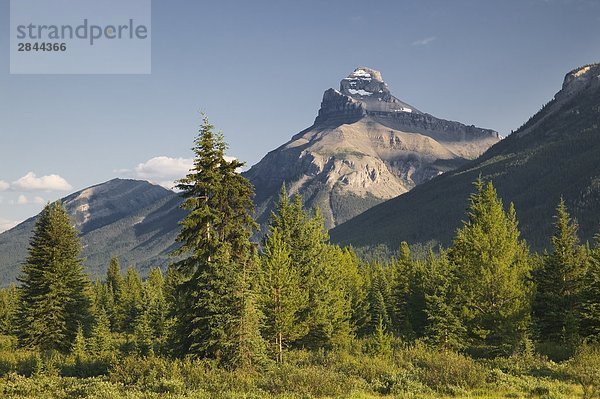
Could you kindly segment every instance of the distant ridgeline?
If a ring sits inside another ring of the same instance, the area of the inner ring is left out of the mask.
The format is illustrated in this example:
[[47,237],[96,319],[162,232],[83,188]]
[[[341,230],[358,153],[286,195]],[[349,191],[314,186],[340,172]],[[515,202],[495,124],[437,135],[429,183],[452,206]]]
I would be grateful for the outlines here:
[[492,180],[505,203],[514,202],[523,235],[534,251],[548,248],[552,225],[553,211],[562,195],[579,224],[582,237],[585,241],[591,241],[600,224],[600,65],[594,64],[575,69],[566,75],[562,88],[549,103],[518,130],[491,148],[477,159],[419,186],[407,193],[373,208],[331,231],[332,240],[341,244],[351,244],[357,247],[373,247],[384,243],[394,251],[403,240],[413,244],[431,242],[449,245],[455,231],[461,224],[469,195],[473,190],[472,182],[480,176],[485,180]]

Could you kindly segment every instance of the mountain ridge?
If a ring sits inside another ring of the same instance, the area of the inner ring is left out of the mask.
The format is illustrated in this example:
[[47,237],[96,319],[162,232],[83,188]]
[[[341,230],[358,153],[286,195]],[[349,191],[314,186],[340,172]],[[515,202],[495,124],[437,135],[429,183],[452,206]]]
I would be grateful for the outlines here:
[[402,241],[413,243],[435,242],[445,245],[449,244],[464,215],[469,195],[473,189],[471,183],[480,175],[487,180],[492,180],[506,204],[514,201],[523,234],[534,250],[541,250],[548,247],[548,238],[551,234],[554,210],[562,194],[573,214],[579,220],[581,237],[589,241],[600,228],[600,150],[600,64],[590,64],[573,70],[566,74],[561,89],[552,100],[515,132],[493,146],[480,157],[451,172],[440,176],[408,193],[381,204],[330,231],[332,240],[338,243],[363,247],[384,243],[393,249]]
[[[179,229],[178,222],[186,215],[179,207],[182,199],[175,192],[145,181],[129,179],[112,179],[112,180],[80,190],[61,199],[81,237],[86,270],[93,276],[103,276],[111,256],[117,256],[124,267],[134,266],[144,274],[152,267],[165,267],[172,261],[169,255],[175,244],[175,238]],[[37,219],[37,215],[0,234],[0,281],[4,284],[14,282],[26,257],[30,237]]]
[[320,207],[327,227],[331,227],[350,218],[379,203],[403,193],[445,171],[450,170],[479,155],[491,145],[499,140],[499,134],[492,130],[479,128],[437,118],[421,111],[391,94],[379,71],[360,66],[341,81],[339,90],[329,89],[325,91],[317,117],[311,126],[292,136],[291,140],[271,151],[259,162],[243,173],[256,187],[256,216],[260,224],[265,224],[276,201],[282,184],[286,184],[289,194],[300,194],[308,207]]

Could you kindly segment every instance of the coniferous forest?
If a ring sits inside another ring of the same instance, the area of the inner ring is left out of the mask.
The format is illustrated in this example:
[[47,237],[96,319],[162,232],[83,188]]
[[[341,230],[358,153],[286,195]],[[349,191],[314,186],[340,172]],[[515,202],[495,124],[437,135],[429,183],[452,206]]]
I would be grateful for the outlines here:
[[475,180],[462,225],[448,248],[413,249],[404,241],[392,258],[361,259],[352,248],[331,245],[319,210],[306,209],[300,196],[289,196],[284,185],[267,227],[261,234],[253,216],[253,186],[236,171],[243,163],[225,160],[226,142],[205,117],[193,147],[195,157],[193,169],[178,183],[187,217],[183,219],[169,270],[154,269],[143,280],[134,267],[112,259],[103,278],[92,281],[85,273],[78,234],[60,202],[47,205],[37,222],[17,285],[0,290],[0,397],[39,398],[309,398],[332,397],[371,398],[429,398],[452,397],[493,398],[592,398],[600,396],[600,234],[593,243],[579,241],[577,224],[562,200],[556,207],[551,247],[541,253],[533,253],[519,233],[518,209],[500,199],[491,181]]

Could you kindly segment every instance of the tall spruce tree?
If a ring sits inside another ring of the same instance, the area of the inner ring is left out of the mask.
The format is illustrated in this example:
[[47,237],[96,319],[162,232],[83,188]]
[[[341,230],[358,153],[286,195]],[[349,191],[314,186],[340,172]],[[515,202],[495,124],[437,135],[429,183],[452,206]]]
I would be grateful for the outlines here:
[[424,296],[426,307],[425,312],[427,316],[426,338],[431,344],[447,349],[459,350],[464,347],[466,330],[460,318],[461,310],[459,300],[458,283],[460,279],[455,270],[456,266],[450,263],[446,254],[443,250],[438,258],[431,252],[427,260],[424,278]]
[[347,247],[342,249],[336,246],[330,246],[330,251],[331,261],[335,266],[340,275],[339,279],[346,299],[345,306],[349,307],[351,335],[356,335],[369,324],[369,307],[366,276],[365,277],[364,268],[355,252],[351,248]]
[[392,319],[395,333],[401,336],[407,337],[411,335],[411,329],[409,317],[409,312],[407,308],[410,291],[410,276],[413,271],[413,263],[411,257],[410,248],[406,242],[402,242],[400,248],[398,257],[393,264],[393,282],[392,286],[393,308]]
[[36,223],[33,235],[30,242],[29,252],[20,277],[20,306],[18,314],[18,334],[21,345],[41,349],[53,349],[67,352],[71,349],[79,327],[90,328],[90,294],[89,279],[83,272],[82,261],[80,257],[81,247],[77,232],[62,204],[56,202],[45,207]]
[[110,262],[107,270],[107,274],[105,284],[112,298],[112,306],[106,310],[110,319],[111,326],[111,330],[115,332],[124,332],[125,314],[124,293],[124,281],[120,265],[117,258],[113,257]]
[[368,327],[368,333],[374,333],[379,326],[388,332],[392,330],[392,315],[394,303],[392,299],[392,289],[390,283],[390,269],[381,265],[377,261],[371,265],[368,292],[370,320]]
[[264,352],[264,344],[259,332],[260,315],[256,306],[257,260],[256,249],[249,240],[256,226],[253,218],[252,185],[235,170],[244,165],[237,160],[227,161],[224,156],[226,146],[221,135],[213,132],[213,127],[205,116],[193,149],[195,156],[193,168],[187,176],[180,181],[177,187],[181,190],[184,200],[182,208],[190,212],[181,223],[182,228],[177,240],[182,245],[174,254],[186,258],[175,264],[181,280],[176,287],[175,311],[176,321],[176,352],[181,355],[189,354],[200,357],[216,358],[227,366],[248,367],[259,361]]
[[479,178],[475,183],[477,191],[471,195],[467,222],[457,231],[453,246],[449,251],[449,258],[461,279],[459,285],[463,303],[464,312],[462,318],[473,344],[485,347],[494,354],[505,354],[514,351],[526,336],[529,329],[530,302],[531,290],[528,284],[530,277],[530,269],[528,248],[520,236],[515,210],[512,203],[506,213],[491,182],[485,184]]
[[584,337],[600,343],[600,233],[595,236],[595,246],[591,253],[589,260],[588,269],[583,282],[582,301],[582,334]]
[[284,241],[281,231],[277,228],[271,228],[264,242],[264,252],[261,258],[261,301],[265,317],[264,324],[264,333],[278,362],[283,362],[283,353],[285,348],[308,333],[308,326],[306,322],[300,319],[303,311],[308,307],[308,292],[301,287],[301,279],[300,272],[292,263],[289,245]]
[[301,287],[308,293],[308,303],[299,321],[308,325],[308,333],[295,344],[303,347],[312,348],[330,348],[334,346],[346,344],[351,333],[350,317],[351,319],[350,300],[345,271],[341,268],[337,258],[338,253],[334,247],[328,244],[329,238],[319,211],[310,212],[303,209],[303,201],[299,195],[295,195],[292,201],[289,201],[285,186],[283,186],[277,207],[271,219],[271,228],[279,229],[282,234],[282,239],[290,247],[290,255],[293,267],[300,271]]
[[561,198],[555,218],[555,232],[551,240],[553,249],[551,253],[544,256],[541,268],[535,271],[536,293],[533,308],[533,314],[540,340],[570,345],[573,347],[577,344],[579,337],[580,311],[583,282],[587,267],[586,254],[586,248],[580,244],[577,235],[578,225],[571,219],[563,199]]
[[166,338],[167,328],[167,302],[165,296],[164,280],[160,268],[153,268],[150,272],[144,284],[143,291],[143,307],[148,313],[149,323],[152,329],[152,335],[155,340],[162,344]]
[[134,332],[136,321],[140,315],[144,311],[143,304],[143,285],[141,277],[134,267],[128,267],[123,283],[121,301],[120,306],[116,307],[117,310],[121,309],[122,314],[121,316],[123,324],[122,327],[124,332],[131,334]]
[[93,354],[97,356],[103,356],[110,353],[112,344],[112,337],[110,329],[110,320],[105,310],[101,308],[97,312],[95,316],[95,323],[92,329],[88,343],[88,347]]

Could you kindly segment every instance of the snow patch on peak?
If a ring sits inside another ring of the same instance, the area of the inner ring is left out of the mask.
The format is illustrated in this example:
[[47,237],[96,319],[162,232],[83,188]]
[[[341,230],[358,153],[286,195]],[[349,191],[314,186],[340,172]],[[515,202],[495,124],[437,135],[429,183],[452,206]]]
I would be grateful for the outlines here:
[[348,89],[348,92],[351,94],[355,95],[357,94],[361,96],[371,96],[373,93],[360,89],[356,90],[357,89]]
[[372,79],[381,82],[383,82],[381,74],[379,71],[370,68],[364,67],[358,67],[345,79],[350,80],[357,79],[370,80]]

